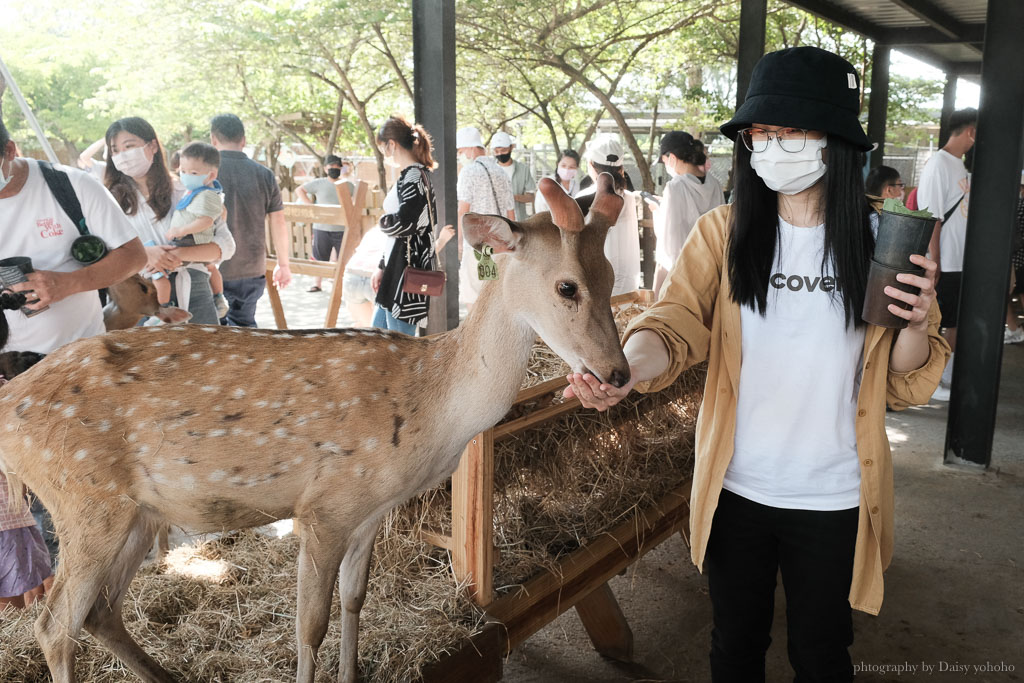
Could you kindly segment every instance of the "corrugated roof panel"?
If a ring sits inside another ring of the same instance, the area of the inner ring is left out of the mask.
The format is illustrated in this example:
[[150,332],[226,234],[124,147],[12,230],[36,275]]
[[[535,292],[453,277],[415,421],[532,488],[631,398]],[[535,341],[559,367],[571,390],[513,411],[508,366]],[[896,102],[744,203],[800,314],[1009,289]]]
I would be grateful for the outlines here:
[[886,27],[901,27],[922,26],[927,25],[924,21],[889,0],[832,0],[834,4],[861,17],[865,20],[879,26]]
[[930,0],[936,5],[961,22],[970,24],[977,23],[985,23],[987,12],[987,0]]

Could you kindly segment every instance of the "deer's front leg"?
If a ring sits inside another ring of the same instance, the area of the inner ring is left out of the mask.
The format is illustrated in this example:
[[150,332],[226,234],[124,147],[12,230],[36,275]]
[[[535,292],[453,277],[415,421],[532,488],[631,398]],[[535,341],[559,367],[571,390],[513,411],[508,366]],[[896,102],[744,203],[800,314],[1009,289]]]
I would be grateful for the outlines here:
[[298,567],[297,635],[298,657],[297,683],[314,683],[317,652],[327,632],[334,587],[342,555],[349,539],[322,523],[307,524],[296,519],[295,524],[301,539]]
[[341,567],[339,583],[342,601],[342,628],[339,673],[338,679],[340,683],[356,683],[358,679],[358,639],[359,617],[366,596],[370,559],[381,520],[377,519],[364,523],[353,533]]

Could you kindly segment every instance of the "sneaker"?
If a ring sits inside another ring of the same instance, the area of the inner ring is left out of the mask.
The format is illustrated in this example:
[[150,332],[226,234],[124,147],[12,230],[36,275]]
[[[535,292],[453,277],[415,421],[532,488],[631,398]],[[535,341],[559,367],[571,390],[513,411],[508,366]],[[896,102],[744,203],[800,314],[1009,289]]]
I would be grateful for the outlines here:
[[1009,330],[1007,327],[1004,331],[1004,335],[1003,344],[1015,344],[1024,342],[1024,328],[1019,328],[1014,331]]
[[227,314],[229,310],[229,305],[223,293],[214,294],[214,302],[218,319],[223,319]]
[[944,402],[948,402],[950,399],[950,389],[940,384],[933,393],[930,399],[934,401]]

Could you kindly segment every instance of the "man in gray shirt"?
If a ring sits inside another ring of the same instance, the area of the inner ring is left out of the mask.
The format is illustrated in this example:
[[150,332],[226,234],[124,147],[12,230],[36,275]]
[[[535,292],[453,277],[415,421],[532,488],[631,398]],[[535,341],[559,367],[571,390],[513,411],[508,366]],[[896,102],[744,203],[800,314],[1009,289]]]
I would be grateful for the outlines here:
[[211,144],[221,152],[221,163],[218,177],[223,187],[228,226],[237,245],[235,255],[220,265],[229,311],[221,322],[228,325],[256,327],[255,314],[257,302],[265,290],[266,255],[265,225],[268,218],[278,263],[273,272],[274,285],[282,289],[290,283],[289,252],[289,236],[279,187],[272,171],[248,158],[243,151],[246,143],[244,125],[235,114],[220,114],[211,119]]
[[[343,177],[343,160],[332,153],[324,158],[324,168],[328,177],[316,178],[301,185],[297,190],[297,196],[300,202],[322,205],[339,206],[338,184],[347,183],[350,196],[354,198],[355,185]],[[334,224],[314,223],[312,227],[312,256],[314,260],[335,262],[340,256],[341,246],[346,226],[342,224]],[[313,292],[321,292],[322,278],[317,277],[314,284],[308,291]]]

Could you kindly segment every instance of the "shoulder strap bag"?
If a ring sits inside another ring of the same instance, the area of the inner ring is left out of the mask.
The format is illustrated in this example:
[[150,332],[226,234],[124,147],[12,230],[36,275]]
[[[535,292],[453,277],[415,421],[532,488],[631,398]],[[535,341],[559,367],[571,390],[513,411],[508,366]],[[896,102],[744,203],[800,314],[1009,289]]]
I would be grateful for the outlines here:
[[[432,296],[438,296],[442,295],[447,274],[443,271],[420,269],[410,266],[406,266],[403,276],[402,291],[409,294]],[[432,248],[436,254],[435,230],[436,222],[433,205],[431,201],[432,191],[426,168],[422,168],[422,175],[424,183],[428,215],[430,223],[430,235]],[[407,238],[407,244],[406,255],[410,254],[411,238]]]

